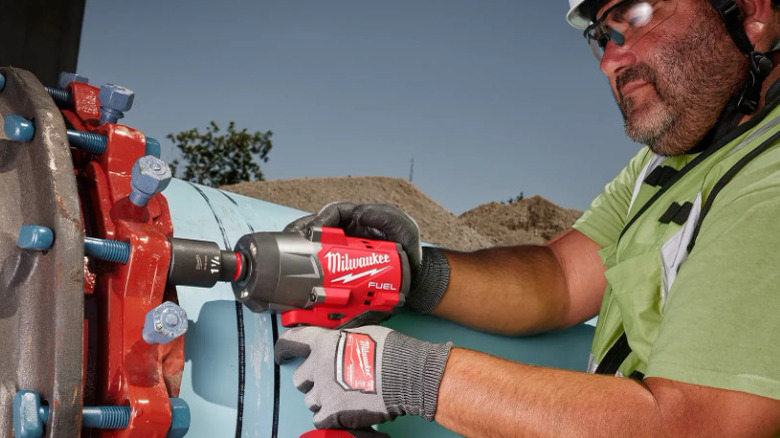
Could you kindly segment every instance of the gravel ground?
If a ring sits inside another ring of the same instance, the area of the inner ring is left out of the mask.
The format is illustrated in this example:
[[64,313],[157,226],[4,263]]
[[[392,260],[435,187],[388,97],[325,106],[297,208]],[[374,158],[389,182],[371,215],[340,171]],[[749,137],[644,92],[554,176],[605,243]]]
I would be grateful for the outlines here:
[[458,217],[443,207],[405,179],[384,177],[336,177],[332,178],[308,178],[247,182],[221,187],[221,189],[312,212],[318,211],[322,206],[335,201],[349,201],[357,203],[385,203],[397,206],[412,216],[420,226],[422,241],[454,249],[468,251],[498,245],[510,245],[526,243],[543,243],[569,227],[580,215],[581,211],[562,208],[540,196],[535,196],[507,204],[493,202],[481,205]]

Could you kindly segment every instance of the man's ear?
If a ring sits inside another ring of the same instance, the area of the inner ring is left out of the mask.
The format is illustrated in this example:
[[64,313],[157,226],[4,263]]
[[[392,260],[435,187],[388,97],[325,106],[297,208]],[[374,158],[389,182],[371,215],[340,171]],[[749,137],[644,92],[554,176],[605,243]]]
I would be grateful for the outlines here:
[[776,21],[775,12],[771,6],[772,0],[737,0],[742,13],[742,19],[745,30],[748,37],[757,51],[768,51],[772,44],[777,37],[777,31],[770,25]]

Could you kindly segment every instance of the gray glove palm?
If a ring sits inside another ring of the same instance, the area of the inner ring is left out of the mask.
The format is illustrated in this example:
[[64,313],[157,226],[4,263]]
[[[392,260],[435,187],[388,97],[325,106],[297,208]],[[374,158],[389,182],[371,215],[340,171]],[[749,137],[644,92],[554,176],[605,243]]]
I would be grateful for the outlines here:
[[435,344],[415,339],[381,326],[368,326],[357,329],[336,331],[315,327],[303,327],[290,329],[281,336],[275,347],[275,359],[279,364],[294,357],[307,358],[293,374],[293,384],[305,394],[306,405],[315,413],[313,420],[316,428],[359,428],[390,420],[403,414],[418,415],[432,421],[436,410],[439,385],[452,344]]

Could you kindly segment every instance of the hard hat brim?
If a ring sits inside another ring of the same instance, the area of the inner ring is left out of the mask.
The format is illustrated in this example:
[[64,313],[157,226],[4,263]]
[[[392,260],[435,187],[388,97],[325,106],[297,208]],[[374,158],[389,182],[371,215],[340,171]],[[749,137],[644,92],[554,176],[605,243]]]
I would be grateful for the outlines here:
[[581,10],[581,7],[584,2],[582,2],[574,7],[570,9],[566,16],[568,23],[574,27],[580,29],[585,29],[590,23],[590,19],[584,16]]

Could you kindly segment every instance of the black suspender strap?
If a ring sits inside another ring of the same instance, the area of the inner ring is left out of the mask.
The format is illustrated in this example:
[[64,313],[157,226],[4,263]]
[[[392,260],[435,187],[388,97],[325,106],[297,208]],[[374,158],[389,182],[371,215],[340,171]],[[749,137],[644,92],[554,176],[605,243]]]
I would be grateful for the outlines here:
[[742,53],[747,54],[753,51],[753,46],[746,33],[740,19],[740,10],[737,4],[732,0],[709,0],[714,9],[719,13],[731,37]]
[[751,114],[755,112],[758,106],[761,94],[762,84],[773,68],[773,64],[767,53],[762,53],[755,50],[741,22],[741,13],[737,4],[732,0],[709,0],[714,9],[718,12],[732,39],[743,54],[748,58],[749,64],[748,76],[738,100],[737,107],[743,114]]
[[689,254],[694,246],[699,233],[702,222],[705,217],[710,210],[713,202],[719,192],[724,188],[726,184],[732,180],[735,175],[751,161],[759,155],[774,146],[775,142],[780,140],[780,132],[777,132],[768,139],[748,153],[733,165],[715,184],[702,208],[699,218],[695,226],[691,239],[687,248]]
[[595,374],[615,375],[621,365],[632,351],[627,339],[626,333],[624,332],[608,351],[597,367]]

